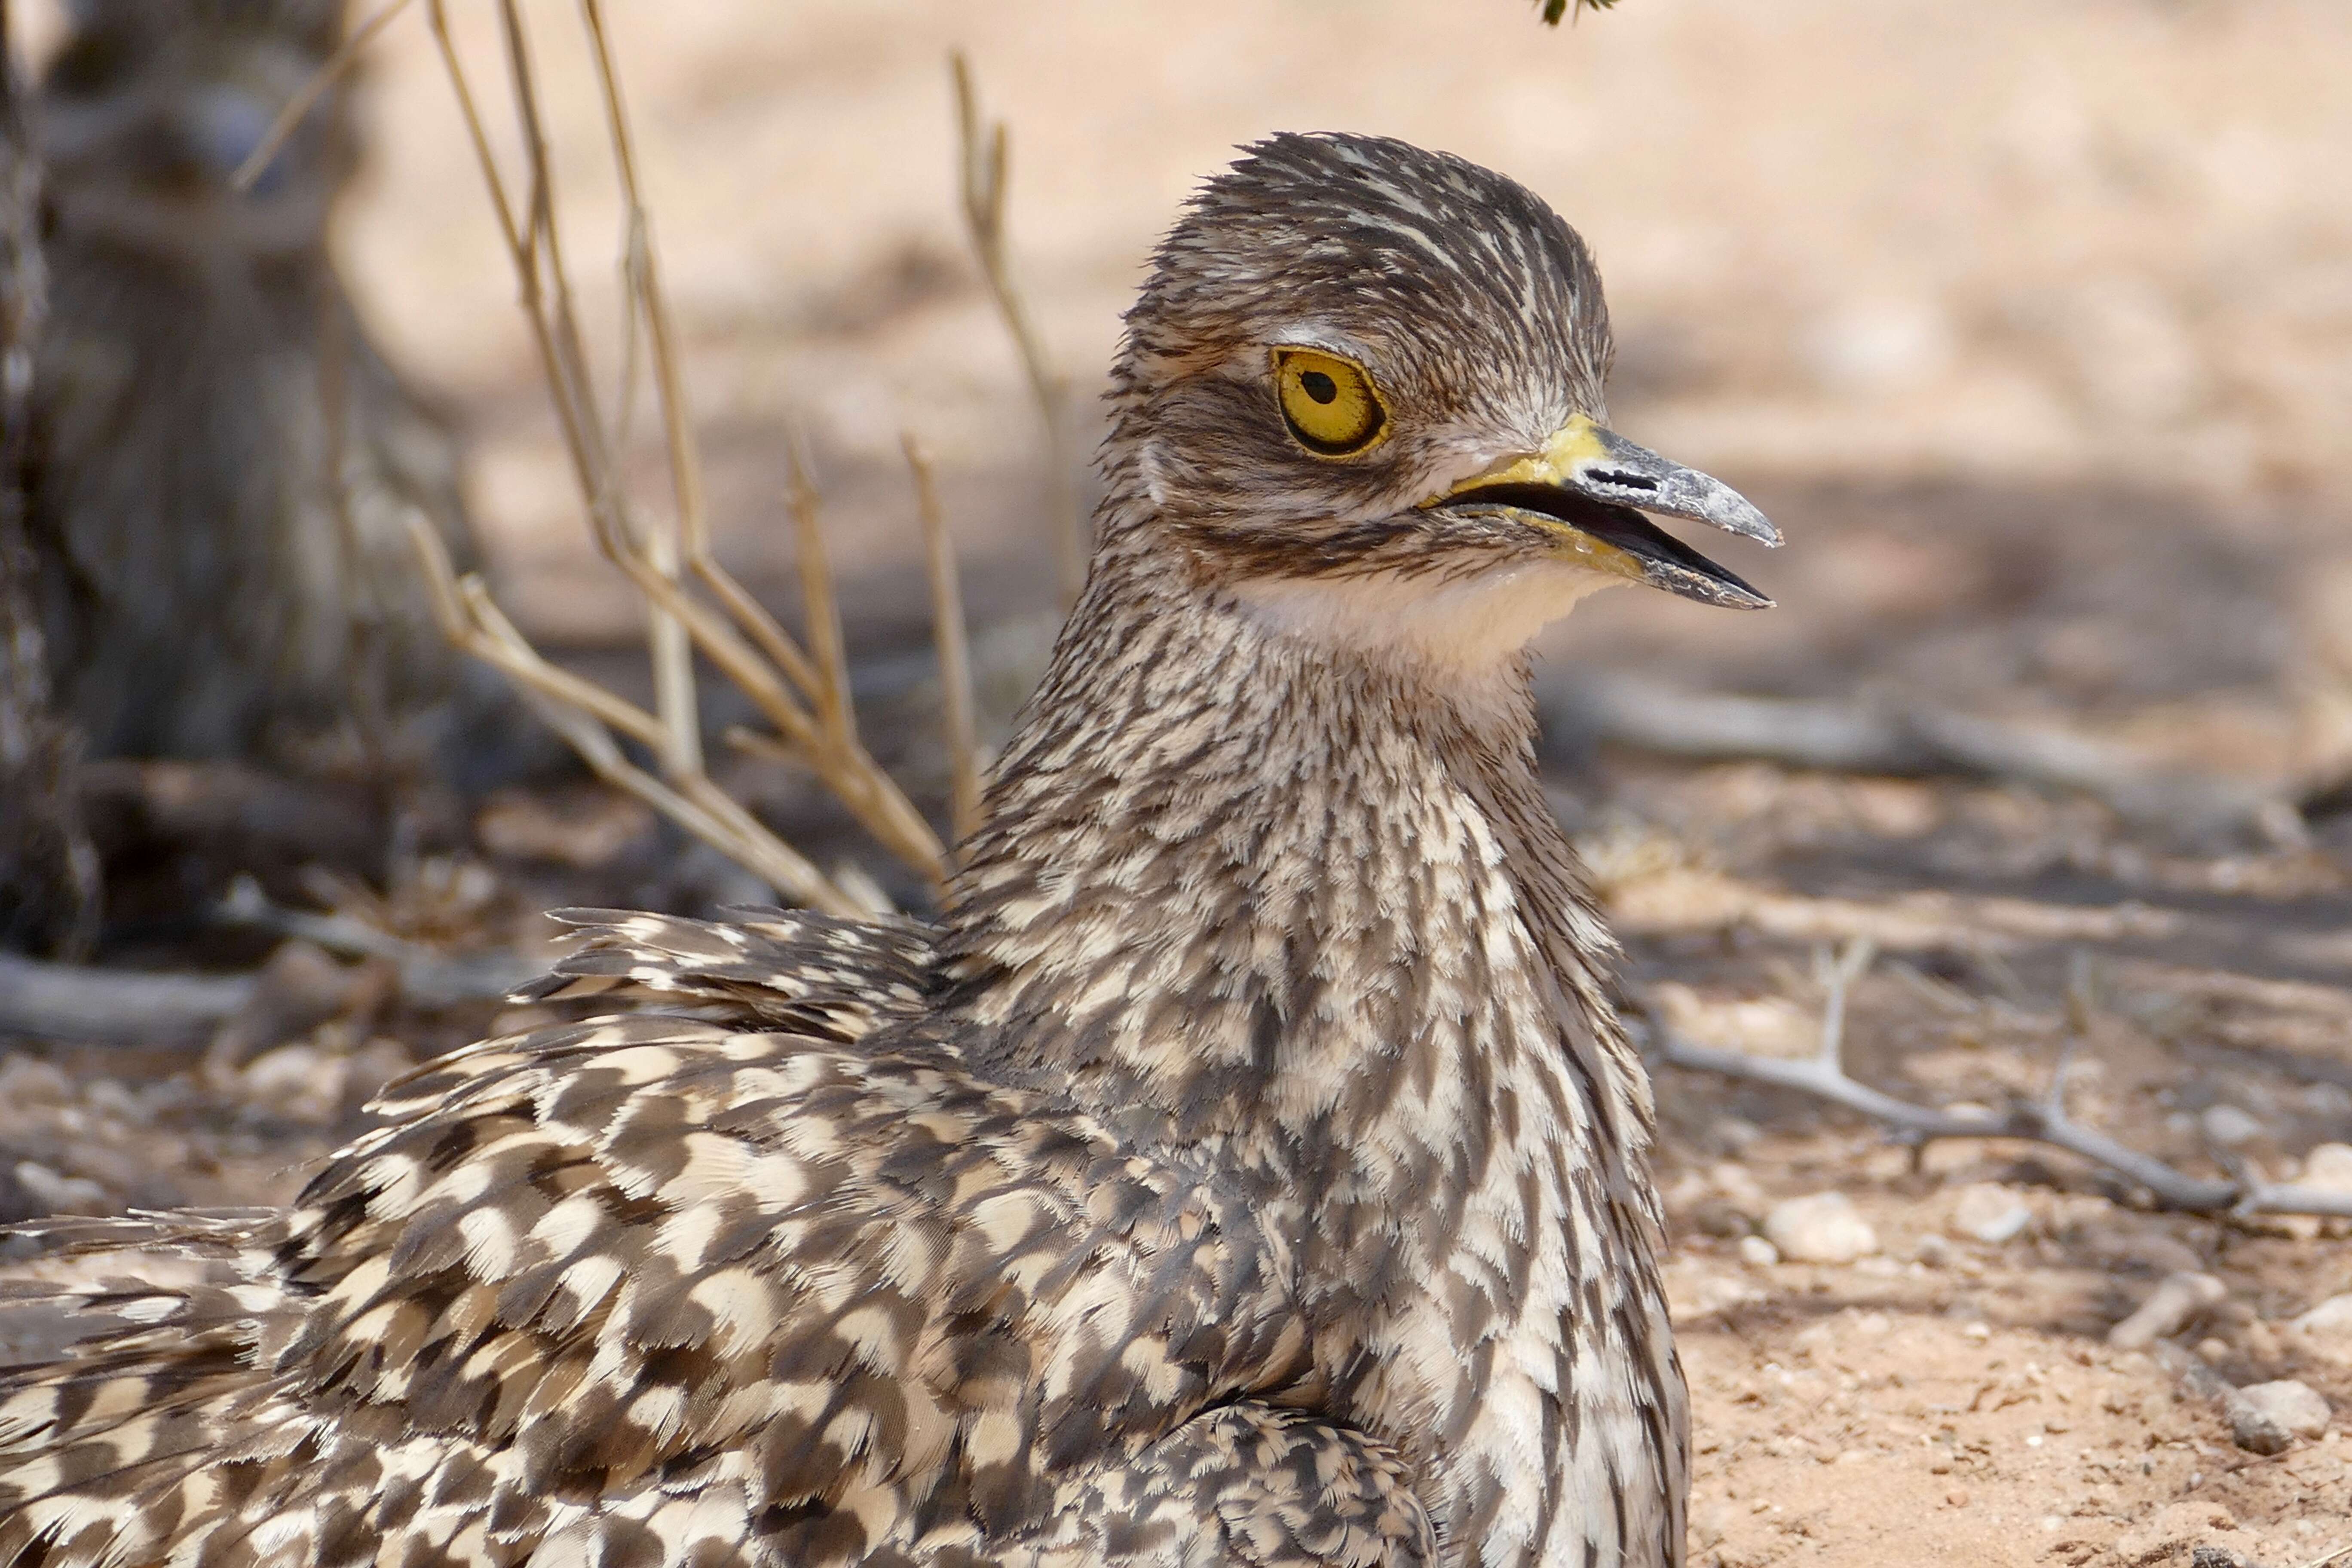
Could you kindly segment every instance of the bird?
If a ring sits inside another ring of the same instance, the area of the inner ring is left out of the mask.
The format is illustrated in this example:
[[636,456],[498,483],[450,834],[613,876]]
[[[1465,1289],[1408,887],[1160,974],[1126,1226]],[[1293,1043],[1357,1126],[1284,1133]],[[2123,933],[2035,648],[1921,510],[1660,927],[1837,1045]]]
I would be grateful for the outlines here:
[[341,0],[74,0],[68,34],[40,79],[36,116],[47,167],[45,246],[52,294],[35,364],[27,527],[38,562],[56,697],[94,757],[236,759],[314,775],[393,763],[483,772],[517,710],[493,675],[460,658],[438,626],[408,521],[425,518],[463,571],[480,564],[450,428],[386,363],[346,293],[328,249],[330,216],[360,157],[348,91],[330,85],[242,188],[238,172],[268,143],[274,124],[333,58],[342,37]]
[[1204,184],[1154,254],[1111,373],[1096,545],[1084,590],[1004,752],[936,919],[571,911],[575,946],[526,996],[589,1016],[486,1040],[416,1070],[284,1211],[88,1221],[74,1257],[15,1298],[60,1321],[51,1346],[0,1373],[0,1565],[492,1563],[1551,1568],[1683,1563],[1689,1413],[1662,1287],[1651,1088],[1610,995],[1616,949],[1537,780],[1527,643],[1591,591],[1631,581],[1727,607],[1769,599],[1643,515],[1654,511],[1777,544],[1775,527],[1728,486],[1619,437],[1604,422],[1609,320],[1589,248],[1538,196],[1466,160],[1371,135],[1279,133]]

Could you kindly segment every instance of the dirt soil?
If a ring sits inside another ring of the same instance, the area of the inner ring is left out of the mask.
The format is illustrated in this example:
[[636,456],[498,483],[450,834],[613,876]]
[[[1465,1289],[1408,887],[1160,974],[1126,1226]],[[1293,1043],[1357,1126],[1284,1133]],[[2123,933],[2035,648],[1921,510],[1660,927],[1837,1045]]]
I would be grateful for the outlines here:
[[[1698,1429],[1693,1545],[1698,1562],[2186,1563],[2200,1546],[2268,1564],[2304,1564],[2345,1543],[2352,1502],[2352,1341],[2297,1332],[2291,1321],[2352,1283],[2343,1232],[2306,1219],[2243,1225],[2151,1212],[2143,1193],[2069,1156],[2021,1142],[1956,1140],[1913,1149],[1790,1093],[1669,1070],[1659,1080],[1675,1254],[1668,1270]],[[1589,842],[1659,1015],[1695,1040],[1786,1057],[1815,1048],[1823,994],[1804,949],[1870,936],[1885,952],[1853,994],[1846,1059],[1853,1075],[1918,1103],[1997,1105],[2045,1094],[2062,1071],[2070,1111],[2135,1147],[2210,1175],[2217,1155],[2280,1175],[2352,1124],[2352,996],[2340,979],[2291,978],[2294,928],[2309,919],[2341,962],[2347,907],[2342,869],[2303,855],[2271,857],[2231,874],[2278,879],[2279,892],[2213,896],[2222,860],[2163,858],[2169,875],[2117,889],[2079,864],[2145,852],[2050,804],[1983,790],[1726,769],[1644,782],[1642,797],[1676,803],[1677,835],[1621,820]],[[2111,1351],[2106,1332],[2175,1271],[2211,1273],[2227,1295],[2178,1341],[2235,1385],[2295,1378],[2328,1399],[2341,1426],[2271,1458],[2239,1450],[2219,1409],[2144,1351]],[[1875,1237],[1866,1255],[1837,1264],[1772,1261],[1755,1232],[1779,1201],[1827,1192],[1850,1197]],[[1692,858],[1690,826],[1708,818],[1744,836],[1770,817],[1799,842]],[[2055,862],[2021,874],[2005,868],[2038,838]]]
[[[1000,726],[1037,663],[1050,610],[1035,417],[954,228],[943,50],[964,44],[1014,133],[1014,241],[1050,346],[1089,393],[1154,232],[1234,142],[1281,125],[1388,130],[1523,176],[1596,240],[1619,322],[1618,426],[1751,493],[1790,536],[1781,553],[1721,552],[1781,605],[1747,617],[1629,592],[1589,605],[1547,647],[1547,694],[1613,672],[1715,690],[1941,708],[2046,723],[2284,795],[2352,763],[2352,220],[2338,194],[2352,129],[2352,13],[2331,0],[2096,0],[2064,7],[1875,0],[1639,0],[1549,35],[1518,0],[1208,1],[1181,8],[714,1],[614,9],[728,553],[774,604],[793,605],[778,432],[793,421],[814,448],[876,748],[933,810],[944,797],[898,431],[916,427],[938,450]],[[1670,1071],[1658,1083],[1673,1296],[1696,1412],[1695,1563],[2308,1566],[2352,1545],[2352,1338],[2293,1324],[2352,1282],[2342,1226],[2167,1215],[2127,1184],[2057,1152],[2007,1141],[1908,1146],[1790,1093]],[[1813,1048],[1823,1000],[1815,955],[1861,937],[1880,953],[1853,993],[1847,1061],[1856,1076],[1910,1100],[1994,1106],[2062,1084],[2074,1117],[2189,1171],[2293,1176],[2324,1144],[2352,1143],[2352,816],[2315,816],[2306,837],[2124,820],[2095,802],[1990,784],[1670,763],[1557,736],[1547,752],[1556,797],[1628,945],[1627,986],[1693,1039],[1776,1056]],[[0,1216],[284,1200],[390,1074],[492,1026],[490,1005],[425,1013],[395,1002],[384,972],[291,943],[197,938],[192,918],[115,938],[140,963],[270,963],[256,1004],[212,1041],[137,1051],[20,1039],[0,1053]],[[578,668],[641,688],[634,604],[589,549],[458,130],[421,28],[403,23],[370,68],[375,169],[343,236],[351,268],[392,351],[447,398],[475,440],[475,495],[520,621]],[[392,859],[389,886],[272,883],[431,944],[543,951],[565,901],[707,910],[761,889],[628,804],[576,781],[482,802],[464,846]],[[2226,1291],[2173,1345],[2234,1385],[2297,1379],[2331,1404],[2330,1426],[2272,1456],[2239,1449],[2221,1412],[2153,1351],[2113,1352],[2105,1336],[2167,1274],[2210,1272]],[[619,220],[595,174],[596,106],[553,4],[539,17],[576,256],[607,255]],[[736,760],[726,779],[795,842],[910,889],[802,775]],[[1777,1204],[1825,1192],[1852,1200],[1872,1245],[1843,1263],[1775,1261],[1760,1233]],[[490,12],[458,7],[461,40],[487,43]],[[169,886],[184,916],[218,885]]]

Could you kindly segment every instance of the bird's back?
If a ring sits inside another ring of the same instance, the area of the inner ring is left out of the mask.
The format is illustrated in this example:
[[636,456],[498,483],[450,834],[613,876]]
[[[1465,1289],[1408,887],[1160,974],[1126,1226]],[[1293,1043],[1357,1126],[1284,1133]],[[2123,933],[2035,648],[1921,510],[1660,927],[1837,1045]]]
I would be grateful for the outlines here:
[[[977,1081],[952,1044],[909,1026],[925,998],[921,933],[788,916],[727,928],[635,915],[598,929],[550,992],[625,992],[668,1006],[481,1043],[393,1091],[390,1124],[334,1157],[285,1216],[128,1226],[96,1236],[84,1277],[125,1277],[48,1293],[82,1329],[47,1360],[0,1374],[0,1563],[625,1561],[806,1563],[902,1561],[1007,1542],[1097,1558],[1108,1519],[1202,1521],[1197,1496],[1234,1482],[1359,1493],[1368,1529],[1425,1530],[1400,1476],[1371,1448],[1334,1470],[1310,1417],[1252,1407],[1188,1429],[1177,1448],[1150,1447],[1233,1389],[1281,1382],[1301,1353],[1277,1259],[1241,1199],[1195,1173],[1126,1152],[1097,1124],[1045,1096]],[[1288,1469],[1235,1458],[1297,1451]]]

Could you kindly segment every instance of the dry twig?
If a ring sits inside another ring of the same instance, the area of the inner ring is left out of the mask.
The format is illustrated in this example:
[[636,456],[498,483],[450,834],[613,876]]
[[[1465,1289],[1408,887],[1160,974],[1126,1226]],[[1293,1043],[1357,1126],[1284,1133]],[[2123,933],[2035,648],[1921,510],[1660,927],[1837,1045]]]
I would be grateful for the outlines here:
[[[656,702],[649,712],[552,665],[534,651],[475,580],[456,580],[445,555],[417,535],[448,632],[461,646],[504,670],[600,775],[638,796],[796,900],[847,915],[866,906],[782,842],[708,776],[692,668],[697,654],[742,690],[774,732],[751,741],[755,749],[808,766],[883,846],[937,885],[947,871],[946,851],[935,832],[856,740],[833,590],[815,522],[815,497],[795,444],[788,443],[811,646],[804,649],[715,557],[674,326],[638,180],[635,153],[599,0],[581,0],[628,225],[621,267],[626,291],[625,375],[617,421],[603,415],[557,231],[549,145],[527,38],[515,0],[499,1],[505,58],[524,157],[523,199],[516,200],[493,149],[472,83],[449,35],[444,0],[428,0],[428,16],[512,264],[595,542],[647,602]],[[670,515],[647,526],[619,470],[634,403],[639,329],[663,426],[673,496]],[[658,759],[659,777],[626,759],[614,733],[647,746]]]
[[950,747],[954,828],[960,842],[975,831],[980,821],[982,766],[976,732],[975,707],[968,638],[954,560],[929,458],[911,434],[901,440],[913,479],[924,537],[947,741]]
[[135,1045],[194,1039],[246,1007],[258,982],[253,974],[152,973],[38,961],[0,952],[0,1031],[42,1037]]
[[1051,364],[1013,278],[1004,239],[1009,133],[1002,121],[982,125],[970,62],[960,50],[950,55],[960,142],[959,184],[968,236],[992,298],[1017,351],[1045,429],[1049,469],[1048,513],[1064,604],[1073,602],[1083,586],[1089,547],[1086,522],[1080,511],[1069,432],[1067,385]]
[[505,997],[546,972],[543,961],[508,952],[451,955],[347,915],[289,910],[273,903],[253,879],[240,877],[213,912],[225,924],[243,926],[304,942],[343,957],[389,961],[398,973],[401,996],[412,1004],[428,1007]]
[[[133,1046],[198,1042],[216,1026],[247,1011],[262,983],[256,973],[152,973],[42,962],[0,953],[0,1032],[98,1044]],[[225,924],[244,926],[309,942],[345,957],[378,960],[391,964],[402,998],[416,1006],[437,1007],[504,997],[544,971],[541,961],[505,952],[452,956],[346,916],[285,910],[271,903],[250,879],[242,879],[212,913]]]
[[[2224,1181],[2194,1177],[2073,1121],[2064,1105],[2065,1063],[2063,1059],[2046,1096],[2039,1101],[2016,1101],[2004,1110],[1947,1110],[1918,1105],[1887,1094],[1849,1077],[1842,1061],[1847,994],[1875,957],[1874,943],[1860,938],[1818,966],[1825,995],[1818,1051],[1809,1058],[1789,1060],[1702,1046],[1667,1028],[1658,1009],[1644,1008],[1653,1052],[1665,1065],[1791,1089],[1861,1112],[1894,1130],[1900,1140],[1916,1144],[1948,1138],[2002,1138],[2026,1140],[2058,1148],[2123,1175],[2145,1189],[2165,1208],[2238,1217],[2293,1215],[2352,1217],[2352,1194],[2266,1181],[2250,1172]],[[2083,1002],[2071,1002],[2070,1010],[2080,1013]]]
[[865,912],[860,902],[833,884],[816,867],[766,829],[703,775],[667,783],[629,762],[614,737],[614,731],[649,746],[657,745],[663,730],[658,717],[544,659],[497,606],[478,577],[457,578],[439,539],[421,519],[414,519],[411,530],[447,634],[459,647],[504,672],[540,717],[566,740],[597,774],[674,821],[787,895],[824,912],[850,916]]

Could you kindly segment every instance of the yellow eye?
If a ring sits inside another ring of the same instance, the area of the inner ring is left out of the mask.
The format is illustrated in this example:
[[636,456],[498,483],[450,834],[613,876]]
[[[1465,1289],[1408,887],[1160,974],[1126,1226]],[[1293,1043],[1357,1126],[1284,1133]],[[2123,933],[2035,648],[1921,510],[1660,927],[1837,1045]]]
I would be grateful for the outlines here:
[[1282,413],[1292,435],[1311,452],[1325,457],[1349,457],[1374,446],[1384,433],[1388,415],[1368,373],[1353,361],[1304,348],[1277,348],[1273,351],[1274,371]]

